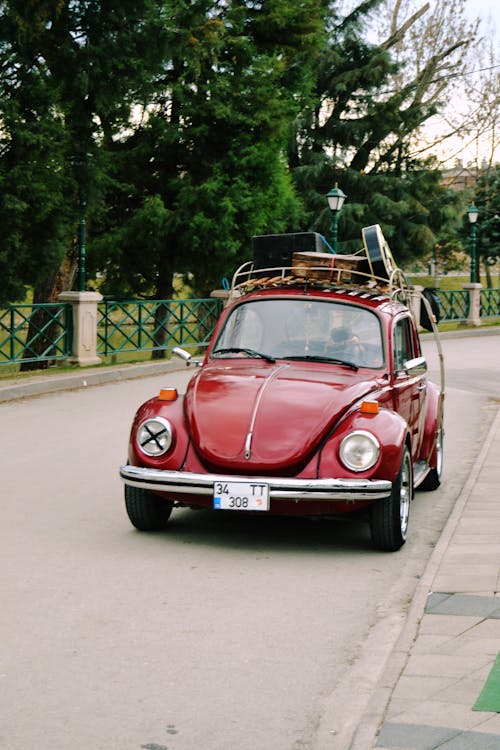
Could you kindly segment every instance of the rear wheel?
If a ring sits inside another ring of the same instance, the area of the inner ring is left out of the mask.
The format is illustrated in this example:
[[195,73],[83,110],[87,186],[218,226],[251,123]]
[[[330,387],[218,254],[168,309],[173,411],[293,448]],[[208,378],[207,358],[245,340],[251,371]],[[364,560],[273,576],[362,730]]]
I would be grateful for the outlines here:
[[166,525],[172,512],[173,502],[162,498],[147,490],[140,488],[125,485],[125,503],[128,516],[132,524],[138,529],[142,531],[153,531],[163,529]]
[[372,506],[370,512],[370,525],[372,540],[376,547],[384,551],[397,551],[406,542],[409,520],[410,504],[413,493],[413,479],[411,458],[409,450],[405,447],[399,472],[393,485],[391,495],[387,498],[379,501]]
[[443,460],[443,444],[444,432],[442,422],[439,427],[435,451],[436,466],[431,469],[423,481],[419,488],[426,491],[434,491],[440,486],[442,478]]

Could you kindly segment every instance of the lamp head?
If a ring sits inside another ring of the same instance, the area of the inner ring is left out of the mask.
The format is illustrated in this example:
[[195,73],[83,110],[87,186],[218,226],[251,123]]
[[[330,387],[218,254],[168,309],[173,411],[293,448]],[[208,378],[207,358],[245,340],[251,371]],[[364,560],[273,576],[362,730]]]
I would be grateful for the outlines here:
[[341,210],[346,197],[347,197],[339,187],[338,189],[338,184],[336,183],[334,188],[331,189],[326,195],[327,200],[331,211],[335,212],[339,212]]
[[477,208],[473,203],[472,205],[471,205],[467,208],[467,212],[470,224],[475,224],[477,221],[479,212]]

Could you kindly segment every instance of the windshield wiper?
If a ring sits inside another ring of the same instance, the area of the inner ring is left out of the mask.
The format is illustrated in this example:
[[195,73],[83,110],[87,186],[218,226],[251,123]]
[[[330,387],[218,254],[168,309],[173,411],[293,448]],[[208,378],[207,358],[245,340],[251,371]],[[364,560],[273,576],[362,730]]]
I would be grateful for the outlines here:
[[337,358],[329,357],[325,355],[314,355],[304,354],[300,355],[284,356],[279,358],[284,359],[302,361],[311,361],[320,362],[343,365],[348,367],[356,371],[360,368],[353,362]]
[[246,354],[250,357],[261,358],[273,364],[276,360],[271,356],[264,353],[259,352],[250,348],[236,347],[229,347],[227,348],[223,348],[217,349],[212,352],[212,356],[235,353],[242,353]]

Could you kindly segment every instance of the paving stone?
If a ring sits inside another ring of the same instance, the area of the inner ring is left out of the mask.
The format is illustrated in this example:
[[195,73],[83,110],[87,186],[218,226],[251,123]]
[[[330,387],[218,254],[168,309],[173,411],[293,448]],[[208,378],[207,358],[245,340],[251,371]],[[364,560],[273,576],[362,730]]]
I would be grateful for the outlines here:
[[472,595],[482,591],[491,592],[495,591],[497,578],[495,574],[479,576],[469,575],[464,575],[459,578],[455,575],[442,575],[438,573],[433,582],[433,586],[439,589],[448,591],[454,593],[466,593]]
[[468,656],[462,656],[459,654],[456,653],[448,655],[443,655],[439,654],[433,655],[410,655],[405,672],[406,675],[411,676],[447,677],[460,678],[465,675],[470,674],[479,668],[487,665],[491,665],[492,661],[491,657],[482,657],[476,654]]
[[402,675],[393,693],[394,698],[400,700],[418,702],[439,694],[444,690],[454,685],[456,681],[456,677],[428,676],[414,676],[413,675]]
[[499,738],[495,738],[490,735],[476,732],[465,732],[460,735],[449,740],[438,746],[440,750],[500,750]]
[[432,614],[425,614],[420,623],[419,630],[419,634],[445,634],[451,636],[455,636],[467,631],[471,628],[483,622],[485,618],[474,616],[450,616],[437,614],[433,612]]
[[391,720],[397,722],[406,722],[410,724],[414,724],[438,727],[445,725],[449,727],[453,727],[457,730],[463,731],[476,730],[484,721],[488,717],[488,713],[475,711],[466,708],[460,703],[442,701],[435,697],[421,702],[415,705],[398,715],[391,716]]
[[474,535],[466,530],[468,529],[462,529],[459,533],[457,530],[453,536],[453,543],[461,545],[465,544],[470,546],[474,545],[477,547],[481,548],[489,544],[494,544],[496,540],[492,536],[492,535],[485,532],[474,531]]
[[412,647],[412,653],[417,654],[428,653],[426,654],[439,653],[447,653],[446,649],[453,648],[449,644],[455,642],[455,637],[451,637],[447,634],[431,634],[419,633],[418,637]]
[[500,603],[496,597],[486,597],[466,594],[454,593],[443,599],[441,595],[433,593],[428,598],[425,609],[426,613],[466,616],[493,617],[491,616],[500,617]]
[[402,747],[414,750],[432,750],[437,747],[445,741],[457,735],[459,732],[455,729],[408,724],[387,723],[383,725],[376,746],[388,748]]
[[[491,576],[495,581],[498,577],[499,571],[499,565],[489,559],[485,555],[482,561],[473,563],[469,562],[460,566],[462,572],[458,577],[461,581],[465,576],[470,579],[471,576],[478,577],[484,577]],[[444,576],[457,578],[457,564],[454,560],[440,566],[439,575]]]
[[444,688],[439,693],[438,699],[447,703],[456,703],[462,705],[468,709],[471,709],[481,692],[484,686],[484,680],[481,678],[466,677],[455,682],[454,684]]
[[483,722],[476,728],[482,732],[490,733],[499,735],[499,748],[500,746],[500,714],[494,713],[496,714],[487,714],[488,718],[483,721]]
[[500,642],[500,620],[496,618],[486,618],[471,627],[473,637],[488,638],[498,638]]
[[500,567],[500,554],[492,555],[491,553],[476,549],[472,551],[463,551],[462,547],[454,546],[447,552],[446,559],[447,564],[451,564],[456,567],[462,568],[466,568],[470,565],[483,564],[493,564],[499,571]]
[[412,649],[412,653],[419,655],[425,654],[430,655],[452,655],[456,654],[466,656],[474,655],[482,657],[482,661],[488,661],[488,656],[491,660],[495,660],[500,650],[500,640],[497,634],[493,633],[489,635],[482,636],[480,631],[476,632],[477,631],[473,628],[456,636],[451,636],[419,635],[417,640]]
[[459,647],[459,652],[465,655],[474,654],[483,657],[490,657],[493,661],[500,651],[500,641],[496,638],[479,638],[473,635],[462,640]]

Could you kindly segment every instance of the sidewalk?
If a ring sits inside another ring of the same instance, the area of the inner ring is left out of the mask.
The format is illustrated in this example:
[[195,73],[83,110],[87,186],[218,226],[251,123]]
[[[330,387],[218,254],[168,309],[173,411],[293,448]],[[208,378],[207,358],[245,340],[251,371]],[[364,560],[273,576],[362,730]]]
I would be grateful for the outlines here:
[[499,410],[467,482],[458,499],[415,593],[404,628],[388,661],[381,679],[355,734],[350,750],[368,750],[372,748],[389,748],[399,750],[500,750],[500,414]]

